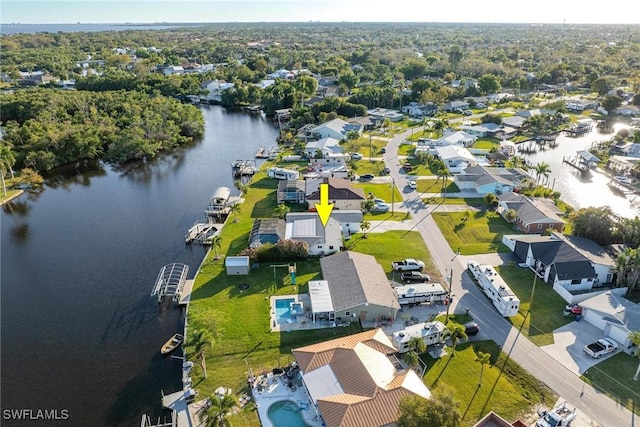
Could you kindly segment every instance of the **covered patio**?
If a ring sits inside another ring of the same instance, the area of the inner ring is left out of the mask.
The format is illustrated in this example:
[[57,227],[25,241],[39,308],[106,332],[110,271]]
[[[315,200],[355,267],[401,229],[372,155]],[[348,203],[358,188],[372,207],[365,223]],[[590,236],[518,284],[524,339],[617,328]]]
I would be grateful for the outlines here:
[[332,326],[335,326],[335,312],[328,283],[326,280],[308,281],[311,306],[311,320],[313,324],[320,323],[328,323]]

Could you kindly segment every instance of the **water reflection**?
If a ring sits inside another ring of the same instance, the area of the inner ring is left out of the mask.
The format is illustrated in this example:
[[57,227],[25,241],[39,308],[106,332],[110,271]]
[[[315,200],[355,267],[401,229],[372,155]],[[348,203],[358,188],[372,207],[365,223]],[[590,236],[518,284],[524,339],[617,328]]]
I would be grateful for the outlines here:
[[609,186],[610,176],[600,169],[592,170],[587,173],[583,173],[563,162],[563,158],[575,157],[578,150],[587,150],[595,143],[609,140],[621,129],[630,128],[625,123],[615,123],[608,132],[602,133],[595,127],[591,132],[581,137],[569,137],[561,133],[557,139],[558,143],[557,147],[529,154],[522,155],[530,164],[535,165],[541,162],[549,164],[551,171],[547,180],[547,186],[561,193],[561,199],[578,209],[591,206],[598,207],[609,206],[615,212],[622,216],[632,218],[638,215],[638,210],[622,195],[612,190]]

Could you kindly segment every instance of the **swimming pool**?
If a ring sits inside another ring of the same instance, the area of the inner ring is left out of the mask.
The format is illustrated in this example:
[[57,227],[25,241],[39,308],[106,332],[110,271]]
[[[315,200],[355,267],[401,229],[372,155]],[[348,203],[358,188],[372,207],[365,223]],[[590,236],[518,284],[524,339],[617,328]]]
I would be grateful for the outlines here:
[[273,425],[277,427],[283,426],[290,427],[309,427],[302,417],[302,412],[297,404],[289,400],[284,400],[275,403],[270,406],[268,410],[268,416]]
[[275,313],[277,321],[286,321],[287,319],[291,319],[291,303],[295,302],[295,299],[291,298],[285,299],[279,299],[275,300]]

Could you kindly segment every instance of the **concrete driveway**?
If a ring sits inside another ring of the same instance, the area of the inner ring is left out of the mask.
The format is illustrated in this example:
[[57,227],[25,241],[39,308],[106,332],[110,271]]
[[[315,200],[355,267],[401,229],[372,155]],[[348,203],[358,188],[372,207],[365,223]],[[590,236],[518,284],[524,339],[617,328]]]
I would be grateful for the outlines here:
[[602,331],[596,327],[585,321],[581,320],[572,322],[554,331],[554,344],[541,347],[540,348],[573,373],[580,375],[587,371],[592,366],[616,353],[610,354],[599,359],[594,359],[585,354],[583,350],[585,345],[595,342],[598,339],[603,337]]

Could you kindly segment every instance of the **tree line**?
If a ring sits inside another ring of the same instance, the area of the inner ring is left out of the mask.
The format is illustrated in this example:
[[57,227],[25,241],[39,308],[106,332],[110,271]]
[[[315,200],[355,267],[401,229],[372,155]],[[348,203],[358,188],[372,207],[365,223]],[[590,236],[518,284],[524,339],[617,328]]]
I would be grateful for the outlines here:
[[178,100],[160,95],[151,95],[138,91],[108,91],[99,93],[86,91],[65,91],[36,89],[4,95],[0,119],[4,125],[3,144],[10,149],[17,169],[28,167],[43,172],[63,165],[86,160],[103,160],[115,163],[122,163],[133,160],[153,157],[162,151],[166,151],[191,141],[204,132],[204,121],[201,113],[195,106],[182,104]]

